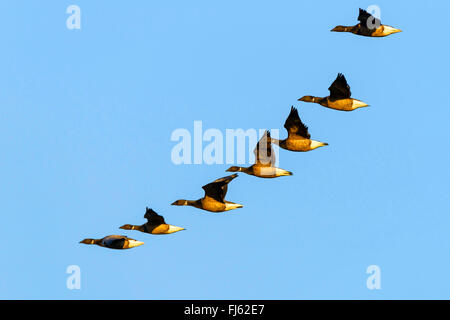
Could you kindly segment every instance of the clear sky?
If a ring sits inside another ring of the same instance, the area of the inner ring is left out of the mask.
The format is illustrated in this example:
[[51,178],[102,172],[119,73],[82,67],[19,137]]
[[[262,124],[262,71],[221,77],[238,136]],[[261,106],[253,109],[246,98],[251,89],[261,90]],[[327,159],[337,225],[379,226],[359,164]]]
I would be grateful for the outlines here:
[[[450,299],[449,116],[449,45],[445,15],[450,9],[449,1],[208,1],[75,1],[5,1],[0,4],[0,25],[2,45],[0,52],[0,189],[2,220],[0,299],[445,299]],[[292,104],[297,107],[313,138],[330,145],[304,154],[280,150],[280,167],[295,172],[293,176],[265,180],[243,174],[231,182],[226,199],[243,204],[244,208],[218,215],[189,207],[170,206],[176,199],[197,199],[203,196],[202,186],[226,174],[229,164],[175,165],[171,160],[172,132],[181,127],[193,132],[194,120],[202,121],[204,129],[280,129],[281,138],[286,135],[283,125]],[[303,95],[325,96],[338,71],[345,74],[354,98],[370,103],[371,107],[345,113],[297,101]],[[356,25],[358,7],[380,6],[382,23],[402,29],[402,33],[379,39],[329,31],[336,25]],[[165,217],[167,222],[188,229],[165,237],[118,229],[122,224],[142,224],[146,205]],[[84,238],[99,238],[112,234],[124,234],[146,243],[141,247],[119,251],[77,243]],[[81,30],[68,30],[66,8],[74,3],[81,8]],[[376,264],[381,270],[381,290],[370,290],[366,287],[367,267]],[[81,290],[68,290],[66,267],[77,264],[81,271]]]

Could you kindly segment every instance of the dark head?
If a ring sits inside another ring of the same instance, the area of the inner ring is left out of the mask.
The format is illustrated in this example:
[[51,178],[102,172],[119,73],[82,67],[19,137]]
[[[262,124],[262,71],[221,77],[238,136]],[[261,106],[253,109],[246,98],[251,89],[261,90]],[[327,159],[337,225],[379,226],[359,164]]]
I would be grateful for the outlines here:
[[96,244],[97,240],[96,239],[92,239],[89,238],[85,239],[81,241],[80,242],[80,243],[87,244]]
[[129,230],[133,230],[134,228],[134,226],[129,224],[126,224],[122,226],[121,225],[120,229]]
[[171,205],[184,206],[188,205],[188,201],[183,199],[182,200],[178,200],[172,203]]
[[241,172],[242,170],[242,168],[237,166],[233,166],[229,168],[225,171],[230,172]]
[[309,102],[315,102],[315,97],[313,96],[303,96],[302,98],[298,99],[298,101]]

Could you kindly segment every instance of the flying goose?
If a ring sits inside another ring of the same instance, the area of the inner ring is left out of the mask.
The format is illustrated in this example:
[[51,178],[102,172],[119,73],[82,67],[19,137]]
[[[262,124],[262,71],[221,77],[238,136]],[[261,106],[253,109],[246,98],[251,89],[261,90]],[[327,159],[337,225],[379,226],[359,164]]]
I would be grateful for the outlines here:
[[100,239],[92,239],[88,238],[79,242],[82,243],[92,245],[97,245],[108,248],[113,249],[128,249],[139,246],[144,244],[144,242],[141,242],[134,239],[128,238],[127,236],[117,235],[110,235]]
[[120,229],[131,230],[137,230],[146,233],[154,234],[158,235],[163,234],[169,234],[180,231],[186,229],[171,225],[165,223],[163,216],[159,215],[153,210],[147,207],[145,212],[144,218],[147,219],[147,223],[140,225],[136,225],[126,224],[120,227]]
[[362,107],[366,107],[369,105],[357,99],[351,98],[351,94],[350,87],[347,82],[344,75],[340,72],[335,80],[328,89],[330,91],[330,95],[328,97],[324,97],[304,96],[297,101],[317,103],[325,107],[337,110],[344,111],[351,111]]
[[194,201],[190,200],[178,200],[172,203],[172,205],[183,206],[191,206],[208,211],[213,212],[222,212],[239,208],[243,208],[243,205],[238,204],[227,201],[224,199],[226,195],[227,191],[227,184],[239,175],[234,174],[216,180],[202,187],[205,192],[205,196],[203,198]]
[[281,148],[293,151],[305,152],[324,146],[329,145],[326,143],[310,139],[310,135],[308,131],[308,127],[304,125],[299,116],[297,109],[292,106],[290,113],[288,117],[285,122],[284,126],[288,133],[288,138],[283,140],[271,138],[271,141],[275,144],[279,145]]
[[225,171],[232,172],[242,172],[259,177],[264,178],[274,178],[276,177],[292,175],[292,173],[283,169],[278,168],[274,167],[275,161],[275,155],[272,146],[271,141],[270,132],[266,130],[264,134],[260,140],[257,144],[254,150],[256,161],[253,165],[249,167],[245,167],[233,166]]
[[395,33],[401,32],[401,30],[386,25],[382,25],[380,20],[368,13],[367,11],[360,8],[359,11],[358,21],[361,22],[354,26],[337,26],[330,31],[337,32],[349,32],[357,35],[371,37],[384,37],[389,35]]

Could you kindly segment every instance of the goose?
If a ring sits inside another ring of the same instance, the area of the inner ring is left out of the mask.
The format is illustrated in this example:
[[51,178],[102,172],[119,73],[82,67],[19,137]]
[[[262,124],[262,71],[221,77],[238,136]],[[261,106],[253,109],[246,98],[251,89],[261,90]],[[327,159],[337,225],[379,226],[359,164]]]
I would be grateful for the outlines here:
[[265,178],[273,178],[283,176],[287,176],[292,175],[292,173],[283,169],[278,168],[273,166],[275,162],[275,155],[272,146],[271,141],[270,132],[266,130],[264,134],[260,140],[257,144],[254,150],[256,161],[253,165],[249,167],[245,167],[233,166],[225,171],[232,172],[241,172],[258,177]]
[[371,37],[384,37],[396,33],[401,32],[401,30],[386,25],[382,25],[380,20],[371,15],[367,11],[360,8],[359,11],[358,21],[361,22],[354,26],[337,26],[330,31],[337,32],[349,32],[357,35]]
[[126,224],[120,227],[120,229],[131,230],[137,230],[146,233],[154,234],[158,235],[165,234],[169,234],[184,230],[186,229],[171,225],[165,223],[163,216],[159,215],[153,210],[146,207],[146,212],[143,218],[147,219],[147,223],[140,225],[136,225]]
[[288,133],[288,138],[283,140],[271,138],[271,141],[275,144],[284,149],[292,151],[304,152],[308,151],[324,146],[329,145],[326,143],[310,139],[310,135],[308,131],[308,127],[304,125],[299,116],[297,109],[292,106],[290,113],[288,117],[285,122],[284,126]]
[[324,97],[304,96],[297,101],[317,103],[325,107],[337,110],[344,111],[351,111],[363,107],[368,107],[369,105],[359,100],[351,98],[351,92],[345,76],[340,72],[335,80],[328,89],[330,91],[330,95],[328,97]]
[[79,242],[82,243],[92,245],[97,245],[108,248],[113,249],[129,249],[135,247],[140,246],[144,244],[144,242],[138,241],[134,239],[128,238],[127,236],[119,235],[110,235],[100,239],[94,239],[88,238]]
[[238,174],[234,174],[216,180],[202,187],[204,189],[205,195],[204,197],[198,200],[178,200],[172,203],[172,205],[183,206],[191,206],[208,211],[213,212],[222,212],[244,207],[243,205],[223,200],[226,196],[228,183],[238,176]]

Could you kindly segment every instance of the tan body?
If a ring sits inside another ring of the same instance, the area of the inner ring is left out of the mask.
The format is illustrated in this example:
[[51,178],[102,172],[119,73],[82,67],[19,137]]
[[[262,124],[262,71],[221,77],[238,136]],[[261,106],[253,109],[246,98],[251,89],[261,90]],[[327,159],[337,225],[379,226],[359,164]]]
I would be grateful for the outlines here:
[[178,200],[172,203],[172,205],[183,206],[191,206],[200,209],[212,212],[222,212],[244,207],[242,205],[238,204],[227,201],[224,199],[227,192],[227,184],[239,175],[235,174],[229,176],[218,179],[213,182],[206,185],[202,187],[205,192],[205,196],[198,200]]
[[298,136],[293,135],[284,140],[280,140],[274,139],[272,138],[273,143],[278,145],[282,148],[287,150],[299,152],[305,152],[313,150],[319,147],[325,146],[329,145],[326,143],[318,141],[305,138]]
[[268,165],[259,164],[255,164],[249,167],[239,167],[235,166],[228,169],[227,171],[232,172],[243,172],[247,174],[262,178],[274,178],[282,176],[287,176],[292,175],[292,172],[279,168]]
[[275,163],[275,155],[272,146],[270,132],[266,130],[264,134],[260,140],[255,148],[254,152],[256,160],[255,164],[249,167],[245,167],[233,166],[226,170],[229,172],[243,172],[247,174],[262,178],[274,178],[282,176],[287,176],[292,175],[292,173],[283,169],[278,168],[272,165]]
[[140,225],[135,225],[127,224],[120,227],[120,229],[131,230],[135,230],[146,233],[158,235],[165,234],[169,234],[183,230],[186,230],[183,228],[174,226],[166,223],[164,217],[156,213],[153,209],[146,207],[146,212],[143,218],[147,219],[147,223]]
[[345,111],[352,111],[358,108],[365,107],[369,105],[357,99],[349,98],[332,100],[328,97],[323,98],[319,97],[309,96],[305,96],[297,100],[307,102],[316,103],[328,108],[336,110]]
[[248,168],[248,171],[245,173],[259,177],[264,178],[273,178],[283,176],[287,176],[292,175],[292,172],[279,168],[270,166],[267,166],[256,164]]
[[222,212],[231,210],[244,207],[242,205],[234,203],[227,201],[225,201],[225,203],[220,202],[208,196],[205,196],[204,198],[200,200],[202,206],[198,208],[212,212]]
[[111,235],[105,237],[101,239],[92,239],[88,238],[79,242],[82,243],[92,245],[96,245],[112,249],[128,249],[139,246],[144,244],[144,242],[138,241],[134,239],[129,238],[125,236],[115,235]]
[[372,29],[364,28],[361,27],[361,24],[358,24],[354,26],[337,26],[330,31],[339,32],[347,32],[362,36],[371,37],[384,37],[389,35],[395,33],[401,32],[401,30],[385,25],[381,25],[377,28]]
[[206,195],[205,197],[196,201],[186,200],[178,200],[171,204],[173,205],[182,206],[190,206],[211,212],[223,212],[243,207],[243,205],[238,204],[227,201],[221,202],[214,199]]
[[298,110],[292,106],[290,113],[285,122],[284,126],[287,131],[288,135],[287,139],[281,140],[271,138],[272,143],[273,143],[284,149],[297,152],[305,152],[310,151],[323,146],[329,145],[326,143],[310,139],[311,135],[308,131],[308,128],[301,120],[298,113]]
[[379,26],[381,27],[376,28],[374,32],[370,35],[368,36],[373,37],[384,37],[389,35],[395,33],[401,32],[401,30],[394,28],[390,26],[384,25]]
[[146,233],[157,235],[169,234],[184,230],[186,229],[179,227],[167,224],[162,224],[155,226],[150,226],[146,224],[142,225],[125,225],[119,228],[129,230],[135,230]]

